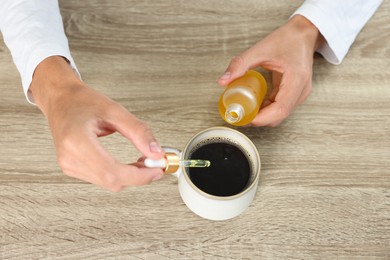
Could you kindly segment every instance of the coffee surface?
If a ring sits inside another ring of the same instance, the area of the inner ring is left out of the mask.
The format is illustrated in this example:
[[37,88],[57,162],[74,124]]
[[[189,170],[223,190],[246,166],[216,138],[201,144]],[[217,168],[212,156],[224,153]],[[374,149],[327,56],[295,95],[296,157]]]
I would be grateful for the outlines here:
[[197,148],[189,155],[191,159],[203,159],[211,161],[211,167],[201,168],[187,168],[188,175],[193,183],[201,190],[209,194],[219,196],[230,196],[238,194],[246,188],[250,180],[251,170],[250,162],[244,152],[234,144],[222,142],[216,142],[212,143],[207,143]]

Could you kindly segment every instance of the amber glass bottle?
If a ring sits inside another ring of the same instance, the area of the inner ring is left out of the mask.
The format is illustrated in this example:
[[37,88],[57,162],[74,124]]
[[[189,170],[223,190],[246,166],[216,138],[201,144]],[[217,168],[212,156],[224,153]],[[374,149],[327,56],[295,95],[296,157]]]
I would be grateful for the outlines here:
[[222,94],[219,101],[218,107],[222,118],[230,124],[237,126],[242,126],[250,123],[258,113],[267,91],[267,86],[266,81],[262,75],[258,72],[253,70],[250,70],[241,77],[236,79],[230,83]]

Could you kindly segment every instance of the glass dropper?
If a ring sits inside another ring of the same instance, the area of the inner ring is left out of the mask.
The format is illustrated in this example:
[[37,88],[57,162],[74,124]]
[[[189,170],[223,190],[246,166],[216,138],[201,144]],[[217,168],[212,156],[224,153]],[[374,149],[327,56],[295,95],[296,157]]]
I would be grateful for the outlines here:
[[212,163],[208,160],[194,159],[190,159],[192,160],[180,160],[180,165],[181,165],[185,167],[209,167],[211,164]]
[[165,170],[165,172],[169,173],[173,173],[174,172],[178,169],[179,165],[187,168],[198,167],[198,168],[203,167],[209,167],[212,163],[208,160],[198,159],[180,160],[179,156],[177,154],[167,153],[166,154],[165,158],[157,160],[149,159],[151,158],[146,158],[144,162],[144,165],[149,168],[161,168]]

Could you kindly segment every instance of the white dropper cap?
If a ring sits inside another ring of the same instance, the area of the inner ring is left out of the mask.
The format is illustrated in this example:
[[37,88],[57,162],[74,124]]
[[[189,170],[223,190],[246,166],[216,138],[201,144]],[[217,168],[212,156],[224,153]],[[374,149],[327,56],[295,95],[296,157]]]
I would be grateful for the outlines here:
[[144,165],[149,168],[161,168],[163,169],[165,173],[175,173],[178,169],[180,164],[180,160],[179,156],[175,153],[165,153],[165,157],[161,159],[157,160],[149,159],[151,158],[146,158],[144,161]]
[[145,166],[149,168],[166,168],[167,164],[167,160],[164,158],[157,160],[155,160],[148,158],[147,157],[144,161]]

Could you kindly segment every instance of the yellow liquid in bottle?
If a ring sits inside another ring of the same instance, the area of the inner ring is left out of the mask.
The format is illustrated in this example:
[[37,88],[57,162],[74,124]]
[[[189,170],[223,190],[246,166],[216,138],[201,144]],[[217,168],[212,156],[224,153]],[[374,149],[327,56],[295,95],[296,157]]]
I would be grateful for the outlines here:
[[241,77],[236,79],[230,83],[222,94],[219,101],[218,105],[221,116],[227,123],[237,126],[241,126],[249,124],[255,117],[258,113],[267,91],[267,85],[263,76],[258,71],[250,70]]

